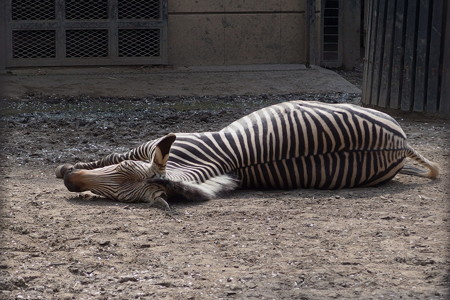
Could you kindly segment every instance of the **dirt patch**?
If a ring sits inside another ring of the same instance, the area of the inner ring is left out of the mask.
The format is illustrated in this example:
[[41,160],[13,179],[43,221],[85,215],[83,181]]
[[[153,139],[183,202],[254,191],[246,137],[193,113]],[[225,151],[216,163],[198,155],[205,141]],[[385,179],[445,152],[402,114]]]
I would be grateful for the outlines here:
[[0,299],[7,299],[254,299],[368,299],[372,298],[407,299],[448,299],[449,238],[448,175],[449,123],[444,120],[399,118],[411,144],[425,156],[441,165],[442,179],[434,181],[399,175],[390,183],[378,188],[363,188],[333,191],[302,190],[284,191],[236,191],[224,198],[202,203],[173,203],[174,213],[169,213],[140,204],[125,204],[98,198],[83,198],[67,191],[60,180],[54,178],[54,168],[60,163],[92,160],[115,151],[124,151],[150,139],[169,132],[185,132],[217,130],[239,117],[264,106],[291,99],[318,99],[331,102],[359,102],[357,94],[283,95],[203,97],[96,98],[84,97],[41,97],[33,95],[17,100],[2,99],[1,188],[1,228]]

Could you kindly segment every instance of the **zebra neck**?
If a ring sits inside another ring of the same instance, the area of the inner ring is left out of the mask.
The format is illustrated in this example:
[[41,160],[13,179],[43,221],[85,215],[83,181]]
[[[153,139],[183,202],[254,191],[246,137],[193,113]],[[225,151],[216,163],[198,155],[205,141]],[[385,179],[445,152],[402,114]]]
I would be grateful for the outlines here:
[[238,151],[238,145],[231,145],[229,139],[221,132],[206,132],[202,133],[182,133],[176,134],[177,138],[171,148],[169,159],[166,170],[168,179],[178,180],[202,182],[211,178],[230,173],[238,168],[240,161],[235,152]]

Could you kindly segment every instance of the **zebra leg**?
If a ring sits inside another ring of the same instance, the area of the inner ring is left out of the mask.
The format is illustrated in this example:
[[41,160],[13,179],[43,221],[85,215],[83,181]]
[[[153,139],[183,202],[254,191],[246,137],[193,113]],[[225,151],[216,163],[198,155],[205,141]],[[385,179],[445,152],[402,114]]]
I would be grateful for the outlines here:
[[108,155],[102,159],[91,162],[79,162],[74,165],[70,164],[65,164],[61,165],[56,168],[55,174],[57,178],[63,178],[66,173],[74,169],[86,169],[90,170],[107,166],[117,164],[123,161],[128,160],[144,161],[149,160],[150,154],[150,149],[154,143],[154,141],[149,141],[131,150],[124,153],[113,153]]
[[[131,150],[124,153],[113,153],[99,160],[91,162],[79,162],[74,165],[68,164],[64,164],[57,167],[55,171],[56,178],[64,178],[65,174],[74,169],[85,169],[90,170],[100,168],[111,165],[114,165],[126,160],[143,161],[147,161],[156,155],[161,155],[158,149],[161,147],[166,148],[168,154],[169,150],[176,137],[175,134],[169,134],[158,139],[147,142]],[[161,160],[163,158],[157,157]]]

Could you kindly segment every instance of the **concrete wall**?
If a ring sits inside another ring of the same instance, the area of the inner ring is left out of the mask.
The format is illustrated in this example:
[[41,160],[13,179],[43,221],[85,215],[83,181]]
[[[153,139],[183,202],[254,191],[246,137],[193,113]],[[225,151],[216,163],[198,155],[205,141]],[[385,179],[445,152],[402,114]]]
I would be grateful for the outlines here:
[[169,65],[223,65],[246,64],[274,64],[305,63],[305,18],[306,0],[168,0],[168,39]]

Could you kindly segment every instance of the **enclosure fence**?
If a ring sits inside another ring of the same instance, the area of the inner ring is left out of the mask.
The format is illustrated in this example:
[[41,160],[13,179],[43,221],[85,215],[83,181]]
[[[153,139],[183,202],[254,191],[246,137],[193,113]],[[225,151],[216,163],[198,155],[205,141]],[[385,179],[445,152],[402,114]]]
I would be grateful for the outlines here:
[[447,0],[368,0],[369,8],[367,23],[367,44],[365,56],[365,62],[363,86],[363,103],[380,107],[422,112],[440,113],[448,115],[450,111],[450,6]]
[[5,67],[36,66],[100,65],[141,64],[162,64],[167,63],[167,0],[130,1],[119,0],[80,1],[68,0],[6,0],[1,3],[2,34],[6,43],[3,51]]

